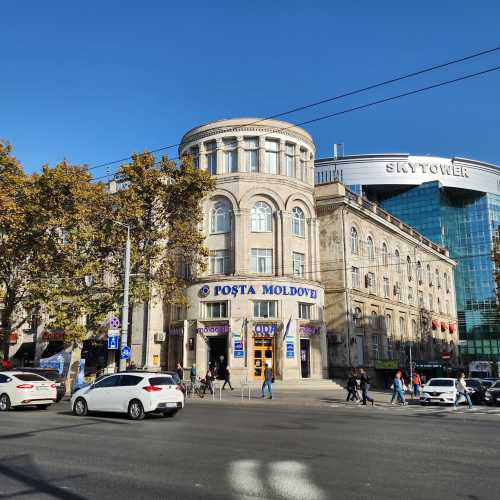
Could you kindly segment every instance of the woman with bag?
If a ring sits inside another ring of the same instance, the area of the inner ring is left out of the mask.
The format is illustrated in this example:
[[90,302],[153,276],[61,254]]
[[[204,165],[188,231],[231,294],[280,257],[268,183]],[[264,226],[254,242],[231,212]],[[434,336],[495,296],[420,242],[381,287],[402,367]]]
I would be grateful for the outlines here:
[[405,384],[404,386],[404,381],[402,377],[402,371],[398,370],[395,375],[393,382],[393,392],[390,404],[394,404],[394,400],[397,396],[400,401],[400,404],[405,405],[409,405],[405,400],[404,390]]
[[468,404],[469,409],[474,409],[468,391],[466,384],[465,378],[465,374],[461,371],[457,380],[457,390],[456,399],[454,405],[454,409],[458,408],[458,403],[462,395]]

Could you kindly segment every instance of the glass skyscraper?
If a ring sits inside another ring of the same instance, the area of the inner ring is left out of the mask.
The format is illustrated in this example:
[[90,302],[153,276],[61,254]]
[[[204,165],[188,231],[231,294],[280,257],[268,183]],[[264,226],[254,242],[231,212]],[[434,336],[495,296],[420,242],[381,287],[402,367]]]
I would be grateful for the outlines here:
[[460,347],[463,361],[478,360],[500,361],[500,317],[498,311],[494,274],[495,270],[492,258],[493,242],[500,228],[500,169],[493,165],[457,158],[449,159],[391,154],[387,155],[366,155],[321,159],[316,161],[316,183],[330,182],[336,178],[343,181],[350,188],[376,202],[384,209],[413,227],[432,241],[449,249],[450,256],[458,262],[455,272],[455,279]]

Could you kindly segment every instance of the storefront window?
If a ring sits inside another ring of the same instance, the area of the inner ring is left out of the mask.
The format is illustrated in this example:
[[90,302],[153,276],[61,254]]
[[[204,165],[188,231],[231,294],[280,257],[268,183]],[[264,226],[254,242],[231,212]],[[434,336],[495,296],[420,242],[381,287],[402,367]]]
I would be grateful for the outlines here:
[[277,316],[277,301],[254,301],[254,317],[259,318],[273,318]]
[[210,302],[205,304],[206,308],[206,319],[212,319],[225,318],[228,316],[227,311],[227,304],[226,300],[221,302]]

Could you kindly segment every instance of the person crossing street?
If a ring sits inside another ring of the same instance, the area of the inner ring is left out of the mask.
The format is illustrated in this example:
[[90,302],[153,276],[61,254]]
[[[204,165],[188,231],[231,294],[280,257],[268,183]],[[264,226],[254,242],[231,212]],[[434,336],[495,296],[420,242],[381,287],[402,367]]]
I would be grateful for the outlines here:
[[269,362],[266,362],[266,367],[264,371],[264,381],[262,385],[262,398],[265,398],[265,390],[267,386],[267,388],[269,392],[269,399],[273,399],[272,392],[273,374],[272,369]]
[[370,396],[369,395],[370,383],[370,379],[364,370],[365,369],[360,369],[360,383],[362,394],[362,404],[366,406],[367,405],[367,401],[371,401],[372,407],[374,404],[374,399]]

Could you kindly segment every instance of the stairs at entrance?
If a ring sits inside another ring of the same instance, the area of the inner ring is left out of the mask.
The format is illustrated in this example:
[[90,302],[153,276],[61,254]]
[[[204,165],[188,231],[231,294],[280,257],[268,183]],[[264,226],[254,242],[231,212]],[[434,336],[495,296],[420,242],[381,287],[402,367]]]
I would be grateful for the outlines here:
[[[286,390],[298,390],[302,391],[313,390],[333,391],[338,390],[342,390],[343,386],[333,380],[327,379],[302,379],[298,380],[276,380],[273,385],[278,391],[279,389]],[[251,381],[249,386],[256,387],[260,387],[263,383],[255,381]]]

